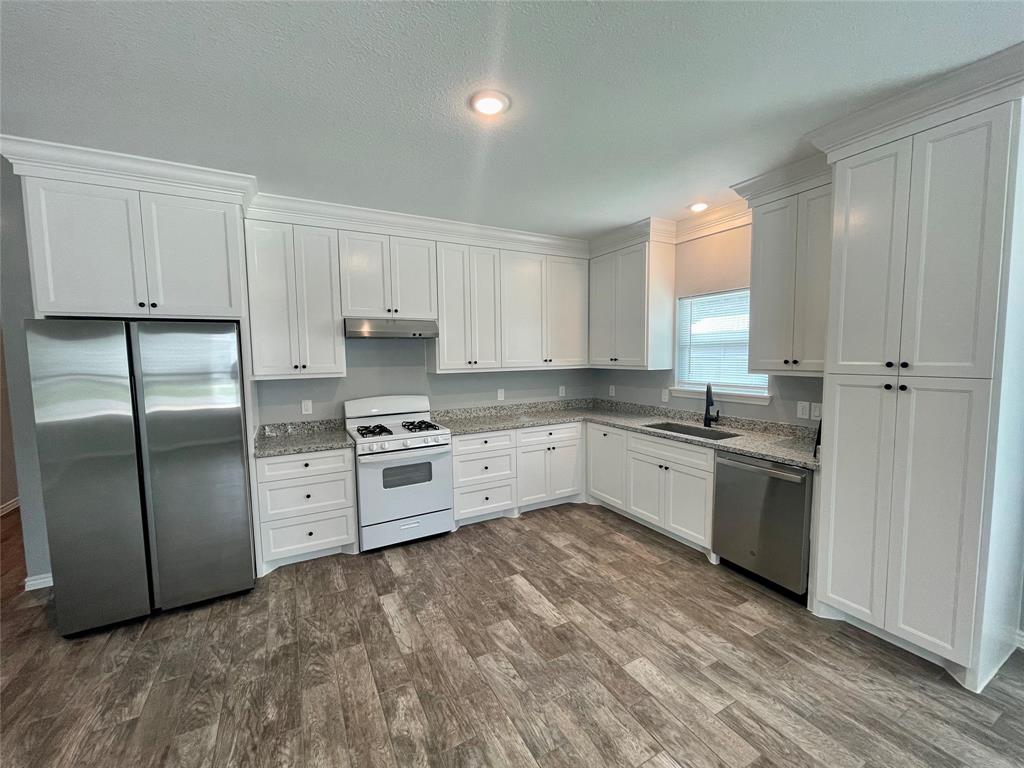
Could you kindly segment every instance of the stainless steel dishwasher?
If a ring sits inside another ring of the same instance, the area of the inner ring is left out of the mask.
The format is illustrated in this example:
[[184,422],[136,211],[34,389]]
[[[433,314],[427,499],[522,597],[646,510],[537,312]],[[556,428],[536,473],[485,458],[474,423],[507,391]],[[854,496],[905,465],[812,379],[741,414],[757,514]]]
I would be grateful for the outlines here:
[[812,476],[810,470],[775,462],[718,451],[716,458],[715,491],[713,518],[712,550],[721,557],[794,593],[803,594],[807,590]]

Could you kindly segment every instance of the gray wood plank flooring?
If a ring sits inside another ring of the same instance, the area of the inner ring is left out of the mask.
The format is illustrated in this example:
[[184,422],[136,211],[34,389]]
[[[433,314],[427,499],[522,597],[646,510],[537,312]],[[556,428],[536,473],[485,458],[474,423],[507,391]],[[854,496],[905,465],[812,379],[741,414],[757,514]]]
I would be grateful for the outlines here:
[[943,670],[842,623],[824,621],[680,545],[599,507],[566,504],[461,529],[454,534],[357,557],[332,557],[282,568],[258,582],[253,592],[67,640],[52,631],[48,591],[16,594],[0,603],[0,761],[7,768],[122,766],[325,768],[526,766],[545,768],[616,766],[730,768],[859,768],[984,766],[994,768],[1024,765],[1024,654],[1018,652],[981,696],[962,690]]

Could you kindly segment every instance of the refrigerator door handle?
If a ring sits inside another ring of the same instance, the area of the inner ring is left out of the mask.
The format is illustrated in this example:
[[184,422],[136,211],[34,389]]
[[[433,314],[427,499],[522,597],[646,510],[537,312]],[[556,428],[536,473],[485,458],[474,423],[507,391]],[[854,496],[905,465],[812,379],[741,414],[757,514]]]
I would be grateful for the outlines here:
[[136,438],[138,446],[138,453],[144,524],[147,540],[147,555],[150,571],[151,599],[153,608],[162,608],[161,602],[155,520],[152,511],[154,510],[146,419],[145,397],[142,385],[141,353],[138,324],[128,322],[130,356],[129,365],[132,393],[136,415]]

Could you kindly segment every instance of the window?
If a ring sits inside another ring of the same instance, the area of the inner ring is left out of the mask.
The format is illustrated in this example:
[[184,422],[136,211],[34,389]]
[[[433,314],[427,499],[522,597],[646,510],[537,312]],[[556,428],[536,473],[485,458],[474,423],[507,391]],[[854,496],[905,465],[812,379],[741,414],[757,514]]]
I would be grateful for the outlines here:
[[748,373],[749,289],[733,291],[678,299],[677,359],[676,386],[681,389],[702,390],[709,382],[718,392],[768,397],[768,376]]

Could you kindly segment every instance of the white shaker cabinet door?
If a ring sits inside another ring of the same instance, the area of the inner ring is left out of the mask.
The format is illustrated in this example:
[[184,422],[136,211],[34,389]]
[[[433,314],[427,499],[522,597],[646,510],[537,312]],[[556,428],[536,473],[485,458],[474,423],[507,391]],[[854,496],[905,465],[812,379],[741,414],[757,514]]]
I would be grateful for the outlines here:
[[793,372],[820,372],[824,370],[828,315],[829,284],[832,240],[832,191],[831,184],[799,194],[798,199],[798,225],[796,251],[795,296],[793,326]]
[[714,492],[714,473],[693,469],[681,464],[666,464],[665,477],[664,526],[673,533],[701,546],[710,547],[712,516],[712,503]]
[[798,212],[798,196],[793,196],[753,208],[750,295],[749,369],[759,371],[788,371],[792,369]]
[[648,275],[647,244],[640,244],[618,252],[617,260],[615,314],[615,342],[614,365],[626,367],[641,367],[646,365],[647,355],[647,317]]
[[496,368],[501,366],[501,308],[500,285],[500,258],[498,249],[484,247],[472,247],[470,251],[469,274],[469,311],[473,368]]
[[438,242],[437,251],[438,275],[438,317],[437,364],[439,370],[460,370],[472,368],[471,311],[470,266],[470,246]]
[[581,490],[580,440],[551,445],[547,456],[548,466],[548,494],[550,498],[560,498],[578,494]]
[[243,311],[241,265],[243,247],[241,208],[235,204],[142,192],[141,199],[149,300],[152,315],[184,317],[240,317]]
[[629,452],[627,462],[627,510],[642,519],[660,526],[664,524],[663,515],[663,502],[664,462],[642,454]]
[[879,627],[884,627],[894,448],[897,406],[896,376],[836,375],[825,378],[822,459],[823,484],[819,533],[818,598],[849,614]]
[[992,376],[1001,265],[1005,245],[1007,178],[1011,138],[1012,104],[1006,103],[914,135],[910,206],[900,360],[906,374],[922,376],[988,378]]
[[545,256],[536,254],[508,251],[501,251],[501,317],[502,367],[541,367],[544,363]]
[[589,360],[591,365],[605,367],[613,365],[612,359],[615,355],[615,315],[617,264],[617,254],[610,253],[591,260],[590,267],[589,311]]
[[548,256],[546,263],[545,355],[550,365],[586,365],[588,356],[589,295],[588,274],[588,261],[584,259]]
[[403,319],[434,319],[438,317],[437,294],[436,244],[432,241],[399,237],[390,237],[391,266],[391,316]]
[[392,262],[388,236],[353,232],[339,231],[339,243],[341,262],[342,304],[344,317],[365,318],[389,318],[393,316],[391,298],[392,294],[391,281]]
[[835,166],[833,235],[826,372],[879,374],[896,365],[899,357],[910,184],[912,138],[905,138],[839,161]]
[[548,446],[543,444],[518,449],[516,466],[518,506],[542,502],[548,498],[548,477],[547,472],[548,466],[547,457],[549,453]]
[[300,372],[306,374],[328,374],[345,375],[346,367],[344,325],[341,307],[341,289],[339,273],[338,236],[335,230],[316,227],[295,226],[294,233],[298,319],[298,352]]
[[976,600],[991,382],[986,380],[901,376],[898,399],[885,630],[964,666],[969,661]]
[[299,338],[293,234],[292,225],[250,219],[245,221],[250,328],[253,372],[255,376],[300,375],[298,358]]
[[588,491],[591,495],[620,509],[625,508],[626,502],[626,435],[622,432],[595,424],[587,424],[587,461]]
[[35,308],[40,313],[116,315],[150,315],[139,192],[131,190],[54,180],[26,177],[23,182]]

